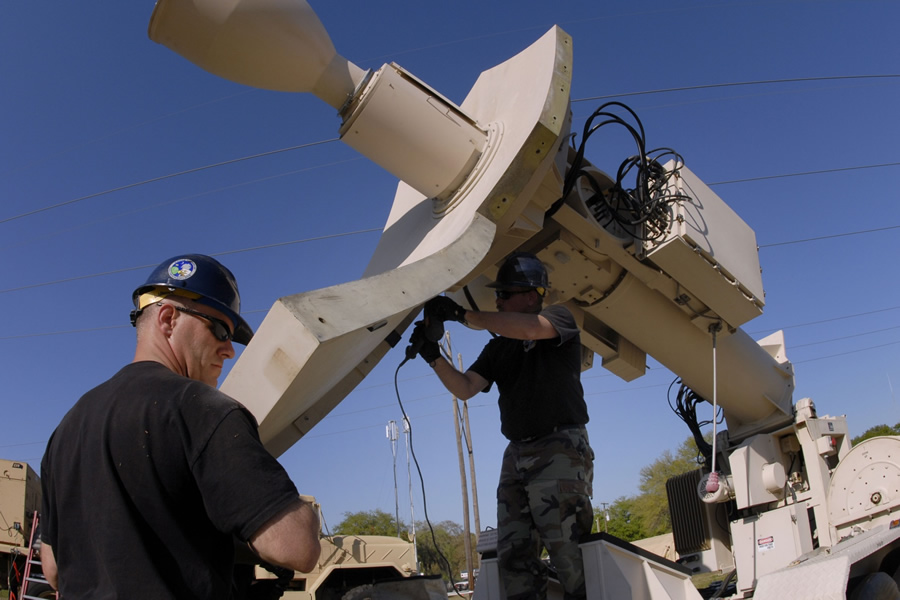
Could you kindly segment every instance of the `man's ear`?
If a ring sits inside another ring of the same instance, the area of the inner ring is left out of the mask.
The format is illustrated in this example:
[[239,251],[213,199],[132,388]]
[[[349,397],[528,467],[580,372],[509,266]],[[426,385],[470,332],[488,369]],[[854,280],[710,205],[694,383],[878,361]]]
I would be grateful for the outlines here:
[[166,337],[170,337],[174,329],[176,319],[177,319],[178,312],[171,304],[161,304],[155,313],[155,324]]

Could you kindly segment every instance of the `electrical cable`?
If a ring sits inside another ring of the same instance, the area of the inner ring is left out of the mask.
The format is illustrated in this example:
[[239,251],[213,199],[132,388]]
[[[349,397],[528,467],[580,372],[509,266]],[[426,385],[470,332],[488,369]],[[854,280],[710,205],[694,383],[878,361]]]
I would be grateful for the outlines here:
[[9,562],[7,577],[8,588],[10,591],[9,600],[17,600],[18,596],[12,590],[18,590],[22,580],[23,572],[19,571],[19,566],[16,559],[21,555],[18,548],[13,548],[12,558]]
[[[670,408],[688,427],[691,432],[699,453],[703,460],[698,462],[708,468],[711,464],[712,445],[705,440],[702,431],[702,427],[707,426],[714,421],[721,422],[724,417],[720,406],[713,420],[698,421],[696,410],[697,403],[707,401],[684,384],[680,378],[676,378],[670,385],[667,397]],[[676,384],[680,386],[674,405],[671,396],[672,389]]]
[[[670,182],[684,164],[682,157],[670,148],[659,148],[646,151],[646,134],[642,123],[634,110],[619,102],[609,102],[600,106],[586,121],[583,129],[581,142],[575,149],[575,155],[564,179],[561,195],[545,213],[545,218],[552,217],[560,208],[579,180],[585,181],[594,193],[586,202],[594,217],[604,228],[615,223],[636,239],[644,241],[656,240],[665,235],[669,228],[671,204],[688,198],[684,195],[673,191]],[[637,148],[637,154],[626,158],[620,165],[617,171],[615,181],[611,187],[603,187],[584,166],[584,155],[587,142],[596,131],[607,125],[617,125],[625,129],[631,136]],[[674,168],[667,170],[663,168],[662,162],[670,157],[674,160]],[[623,109],[629,118],[622,118],[614,109]],[[635,181],[631,187],[625,181]],[[603,118],[596,125],[594,120]]]
[[710,595],[710,600],[721,598],[727,587],[731,582],[737,573],[736,569],[732,569],[721,583],[719,588],[711,597]]
[[414,450],[412,425],[403,405],[399,389],[398,377],[400,368],[410,359],[406,356],[395,371],[394,378],[395,393],[401,412],[408,425],[409,441],[410,452],[418,474],[423,498],[423,510],[425,521],[429,528],[436,552],[443,561],[446,568],[449,581],[453,583],[453,571],[449,561],[440,549],[437,541],[435,532],[428,515],[424,478]]
[[472,310],[477,312],[480,310],[477,304],[473,295],[472,295],[468,285],[463,285],[463,291],[465,296]]

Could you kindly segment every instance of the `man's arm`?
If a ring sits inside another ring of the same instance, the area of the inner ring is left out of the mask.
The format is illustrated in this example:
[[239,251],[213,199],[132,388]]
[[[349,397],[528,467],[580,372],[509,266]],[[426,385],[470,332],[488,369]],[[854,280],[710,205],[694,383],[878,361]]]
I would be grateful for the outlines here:
[[251,548],[266,562],[302,572],[309,572],[314,568],[321,552],[319,537],[319,518],[311,503],[298,500],[263,525],[250,539]]
[[466,322],[472,326],[490,331],[507,338],[522,340],[530,340],[553,339],[560,335],[548,319],[538,314],[510,312],[494,312],[466,311],[464,317]]
[[41,543],[40,555],[42,571],[48,582],[54,590],[58,590],[58,569],[53,550],[51,546],[45,542]]
[[472,371],[461,372],[456,369],[442,356],[437,358],[434,364],[434,370],[443,384],[453,395],[462,400],[467,400],[482,390],[488,385],[488,381],[478,374]]

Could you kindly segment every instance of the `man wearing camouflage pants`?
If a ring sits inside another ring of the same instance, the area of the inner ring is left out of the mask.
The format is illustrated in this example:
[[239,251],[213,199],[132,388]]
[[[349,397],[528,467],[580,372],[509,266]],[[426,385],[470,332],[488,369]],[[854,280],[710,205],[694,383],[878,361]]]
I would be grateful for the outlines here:
[[[418,353],[431,365],[446,388],[464,401],[497,382],[502,432],[510,441],[504,454],[498,488],[498,565],[508,600],[546,598],[548,569],[540,559],[541,546],[546,548],[568,600],[587,596],[579,541],[590,532],[594,515],[590,503],[594,456],[584,427],[589,419],[580,381],[581,353],[580,335],[571,312],[561,304],[542,308],[548,284],[546,269],[536,256],[519,252],[509,257],[500,268],[496,282],[489,285],[496,290],[498,312],[467,311],[447,297],[436,297],[424,305],[426,322],[454,320],[497,333],[466,373],[458,371],[441,356],[436,342],[425,341]],[[418,324],[420,338],[424,336],[425,323]]]

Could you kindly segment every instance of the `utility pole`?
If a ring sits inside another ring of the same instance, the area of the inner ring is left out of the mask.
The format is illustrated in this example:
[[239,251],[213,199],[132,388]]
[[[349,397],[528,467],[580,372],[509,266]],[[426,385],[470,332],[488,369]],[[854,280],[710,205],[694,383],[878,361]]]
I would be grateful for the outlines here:
[[401,537],[399,514],[399,498],[398,494],[396,461],[397,455],[397,441],[399,436],[396,421],[390,420],[386,427],[386,437],[390,440],[393,460],[393,472],[395,499],[395,516],[397,528],[397,538]]
[[[609,503],[601,502],[602,508],[604,515],[605,519],[604,528],[604,532],[608,533],[608,525],[610,519],[608,509]],[[599,526],[598,529],[599,531]]]
[[[474,579],[472,575],[474,566],[474,556],[471,542],[469,513],[468,490],[465,462],[462,446],[461,423],[461,415],[459,405],[459,399],[454,395],[452,399],[454,419],[454,427],[457,445],[463,506],[463,514],[464,548],[466,560],[466,571],[470,589],[474,589]],[[452,361],[452,347],[449,332],[445,332],[445,339],[446,347],[441,349]],[[462,372],[462,355],[458,354],[458,369]]]
[[[481,531],[475,467],[474,458],[474,449],[470,426],[467,401],[463,401],[463,417],[467,447],[469,458],[469,470],[472,486],[472,497],[473,513],[476,535],[479,535]],[[460,370],[462,370],[462,359],[460,354],[459,360],[460,362]]]

